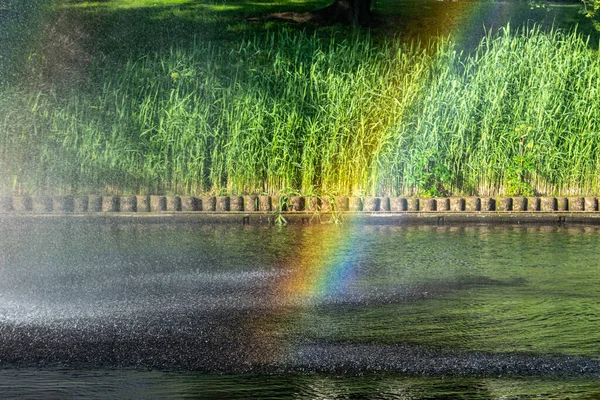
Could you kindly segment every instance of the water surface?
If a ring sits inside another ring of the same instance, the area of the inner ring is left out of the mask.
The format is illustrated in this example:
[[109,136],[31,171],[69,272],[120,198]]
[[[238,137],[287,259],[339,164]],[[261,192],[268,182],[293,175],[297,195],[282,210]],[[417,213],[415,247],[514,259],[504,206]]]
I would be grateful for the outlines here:
[[433,393],[476,398],[506,396],[596,396],[600,393],[599,326],[600,233],[597,227],[579,226],[437,226],[421,227],[357,225],[348,220],[341,226],[290,226],[286,227],[206,225],[190,220],[184,223],[161,223],[130,219],[94,221],[58,218],[42,222],[6,218],[0,227],[0,390],[4,393],[73,395],[77,394],[151,397],[226,394],[231,398],[242,398],[251,392],[260,398],[341,398],[368,394],[373,398],[427,398]]

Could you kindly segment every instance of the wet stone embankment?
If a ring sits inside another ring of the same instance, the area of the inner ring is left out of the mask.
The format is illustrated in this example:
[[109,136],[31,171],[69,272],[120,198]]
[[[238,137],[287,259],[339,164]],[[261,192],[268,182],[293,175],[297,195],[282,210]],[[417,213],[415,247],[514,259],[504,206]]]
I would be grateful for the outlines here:
[[390,217],[402,217],[406,220],[418,219],[421,224],[426,218],[438,222],[465,221],[474,219],[489,222],[504,222],[519,223],[526,220],[566,222],[567,217],[570,222],[600,223],[599,197],[457,197],[435,198],[379,197],[337,197],[325,198],[294,196],[260,196],[256,195],[234,196],[162,196],[158,195],[118,196],[87,195],[83,196],[10,196],[0,197],[0,215],[11,216],[71,215],[146,216],[202,215],[206,217],[225,220],[232,219],[238,220],[243,215],[243,222],[248,222],[251,215],[254,220],[273,222],[272,214],[285,214],[287,219],[305,223],[309,217],[320,216],[352,215],[381,221]]
[[285,198],[278,196],[108,196],[14,196],[0,197],[0,213],[87,213],[110,212],[137,213],[150,212],[266,212],[278,211],[289,212],[398,212],[571,212],[598,212],[599,197],[468,197],[430,198],[378,197],[336,197],[328,199],[312,197],[293,196]]

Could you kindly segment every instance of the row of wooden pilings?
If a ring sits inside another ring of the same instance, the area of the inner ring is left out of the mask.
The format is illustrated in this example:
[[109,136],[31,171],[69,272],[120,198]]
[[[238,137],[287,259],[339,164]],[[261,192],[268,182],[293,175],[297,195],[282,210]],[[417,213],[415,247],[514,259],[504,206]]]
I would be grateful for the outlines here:
[[29,213],[45,213],[130,212],[177,212],[181,211],[220,212],[269,212],[273,211],[294,212],[328,212],[332,211],[351,212],[576,212],[597,212],[599,201],[598,197],[480,197],[420,198],[388,197],[341,197],[326,198],[294,196],[284,198],[280,196],[162,196],[91,196],[76,196],[32,197],[26,196],[0,197],[0,213],[22,212]]

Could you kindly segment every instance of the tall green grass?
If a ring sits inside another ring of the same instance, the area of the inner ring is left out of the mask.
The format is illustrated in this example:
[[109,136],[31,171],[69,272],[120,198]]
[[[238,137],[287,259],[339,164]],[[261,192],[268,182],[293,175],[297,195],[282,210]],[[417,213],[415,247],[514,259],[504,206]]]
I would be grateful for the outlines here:
[[600,173],[600,56],[575,32],[545,31],[535,28],[515,32],[508,27],[483,39],[475,53],[460,54],[448,39],[411,47],[392,40],[377,42],[365,34],[324,38],[291,30],[253,36],[239,42],[234,48],[199,42],[132,60],[121,66],[107,65],[99,60],[92,63],[86,82],[32,89],[32,85],[13,85],[3,88],[0,99],[0,192],[95,193],[274,193],[388,195],[599,193]]

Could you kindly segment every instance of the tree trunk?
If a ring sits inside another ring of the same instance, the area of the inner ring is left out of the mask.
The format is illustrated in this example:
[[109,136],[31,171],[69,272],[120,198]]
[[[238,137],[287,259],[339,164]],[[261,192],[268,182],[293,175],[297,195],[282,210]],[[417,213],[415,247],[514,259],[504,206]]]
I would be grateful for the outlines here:
[[314,12],[316,18],[320,18],[325,21],[337,23],[357,25],[370,25],[372,16],[370,8],[372,0],[334,0],[334,3],[329,6]]

